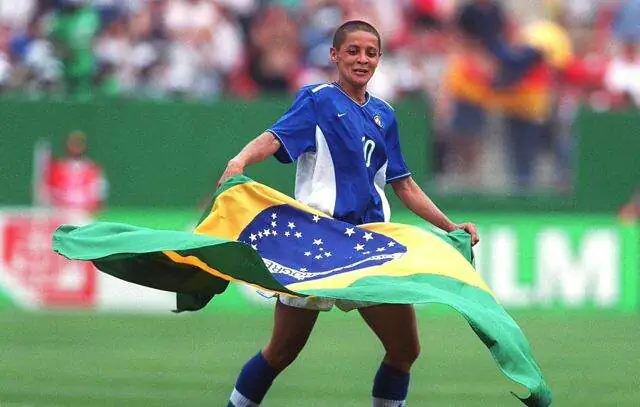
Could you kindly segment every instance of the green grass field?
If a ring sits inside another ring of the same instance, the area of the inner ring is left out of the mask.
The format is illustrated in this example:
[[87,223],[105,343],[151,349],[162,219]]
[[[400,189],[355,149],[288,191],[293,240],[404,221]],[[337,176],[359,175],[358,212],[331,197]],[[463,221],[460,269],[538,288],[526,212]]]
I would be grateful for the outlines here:
[[[0,358],[0,407],[112,406],[135,407],[150,406],[223,406],[240,367],[267,339],[271,321],[271,315],[264,312],[254,315],[232,314],[216,315],[215,310],[206,314],[151,316],[48,313],[0,312]],[[640,317],[636,315],[603,314],[594,316],[585,314],[545,316],[531,313],[515,314],[515,318],[527,335],[545,375],[555,394],[555,407],[604,406],[640,407]],[[333,312],[322,315],[308,347],[294,365],[280,376],[264,402],[263,406],[370,406],[370,384],[382,353],[380,347],[356,314]],[[508,393],[521,390],[500,374],[490,355],[458,314],[447,312],[420,313],[423,351],[413,373],[409,402],[411,406],[518,406],[519,402]]]

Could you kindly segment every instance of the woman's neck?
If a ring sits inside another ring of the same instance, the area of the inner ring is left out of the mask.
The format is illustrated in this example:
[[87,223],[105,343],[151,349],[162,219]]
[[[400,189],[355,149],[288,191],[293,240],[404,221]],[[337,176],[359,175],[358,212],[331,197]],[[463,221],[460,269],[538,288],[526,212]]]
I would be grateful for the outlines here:
[[363,105],[366,101],[366,87],[355,87],[341,80],[338,80],[337,83],[340,88],[358,104]]

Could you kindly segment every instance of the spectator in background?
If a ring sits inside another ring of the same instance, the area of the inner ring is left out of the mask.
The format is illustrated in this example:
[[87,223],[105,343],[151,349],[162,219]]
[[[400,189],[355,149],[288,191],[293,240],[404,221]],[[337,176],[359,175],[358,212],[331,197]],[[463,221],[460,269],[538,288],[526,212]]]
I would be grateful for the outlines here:
[[264,9],[257,13],[249,35],[249,71],[252,79],[263,92],[279,92],[290,91],[295,82],[295,76],[298,72],[300,52],[298,26],[286,9],[278,5],[269,5]]
[[563,9],[568,24],[574,26],[589,26],[593,24],[597,18],[599,3],[604,3],[600,0],[552,0],[563,4],[558,7]]
[[478,185],[476,164],[480,149],[478,136],[482,130],[485,120],[485,110],[499,109],[503,112],[506,125],[506,156],[511,167],[517,191],[526,191],[533,186],[535,165],[544,133],[544,126],[549,119],[553,101],[553,71],[567,63],[571,52],[571,44],[566,33],[561,26],[551,21],[542,21],[527,25],[512,33],[507,30],[506,18],[498,3],[487,0],[477,0],[462,6],[456,21],[461,32],[461,53],[454,58],[448,77],[448,86],[454,98],[453,116],[451,121],[461,165],[468,185]]
[[450,55],[445,70],[445,91],[449,96],[446,102],[450,105],[445,107],[442,100],[436,107],[436,116],[446,117],[449,126],[438,126],[443,129],[448,127],[451,137],[451,157],[442,164],[459,177],[459,181],[466,188],[480,185],[480,175],[478,165],[482,149],[488,99],[487,93],[496,70],[495,64],[490,59],[483,47],[483,39],[503,38],[506,31],[506,18],[500,3],[489,0],[474,0],[461,5],[454,13],[454,30],[453,51]]
[[640,188],[633,193],[628,202],[625,203],[620,209],[618,213],[620,220],[628,222],[636,222],[640,217]]
[[449,98],[442,85],[447,66],[447,59],[446,50],[447,44],[444,17],[430,9],[429,12],[416,14],[410,21],[411,25],[402,45],[398,47],[396,54],[396,63],[393,69],[398,73],[395,86],[399,97],[419,97],[427,100],[431,121],[429,131],[431,135],[432,149],[429,153],[434,165],[434,171],[440,174],[445,170],[445,162],[450,156],[450,138],[447,132],[449,112]]
[[582,103],[590,98],[593,93],[597,99],[602,97],[596,94],[600,91],[605,70],[608,63],[606,56],[599,47],[601,43],[592,39],[590,30],[580,30],[574,37],[574,55],[560,72],[556,82],[556,102],[549,128],[555,162],[554,181],[556,190],[563,192],[569,191],[573,185],[574,172],[574,149],[576,144],[577,136],[574,126]]
[[117,19],[121,19],[132,13],[136,9],[140,8],[142,3],[148,0],[91,0],[91,6],[98,12],[102,25],[107,25]]
[[12,58],[19,63],[16,72],[16,80],[32,95],[40,95],[46,93],[58,93],[59,89],[58,85],[59,80],[62,76],[62,66],[61,61],[57,58],[54,46],[47,36],[44,28],[45,22],[43,19],[34,19],[28,24],[27,28],[24,32],[18,31],[11,40],[11,50]]
[[640,0],[622,0],[613,17],[612,26],[614,34],[618,40],[628,44],[631,43],[640,43]]
[[166,96],[162,84],[162,64],[165,50],[169,41],[165,24],[166,0],[148,0],[130,16],[129,31],[133,45],[131,60],[134,72],[134,86],[131,90],[132,94],[156,98]]
[[[442,34],[434,21],[445,21],[454,10],[456,1],[430,0],[119,0],[0,0],[0,26],[8,27],[10,40],[9,56],[1,60],[4,87],[19,90],[56,91],[64,81],[70,94],[109,94],[133,97],[182,97],[210,99],[226,94],[251,97],[264,90],[280,92],[306,84],[332,80],[325,56],[329,28],[348,18],[363,18],[374,23],[386,34],[385,57],[370,88],[389,101],[409,94],[437,94],[443,57],[435,48],[440,47]],[[485,47],[498,60],[512,65],[514,48],[508,47],[513,29],[501,5],[511,3],[489,0],[459,0],[463,25],[472,39],[470,48]],[[587,30],[592,21],[598,33],[595,42],[609,43],[609,29],[619,34],[630,30],[618,28],[633,26],[632,8],[639,0],[623,0],[621,8],[614,7],[612,1],[600,4],[595,0],[545,0],[545,4],[571,4],[570,19]],[[493,74],[488,80],[505,88],[523,78],[526,68],[508,76],[494,60]],[[50,55],[46,40],[55,42],[56,55]],[[26,44],[38,44],[26,59]],[[126,58],[114,51],[120,47],[126,48]],[[55,60],[63,60],[65,75],[60,74],[60,63]],[[504,43],[488,41],[495,38],[507,38]],[[43,34],[50,27],[54,29],[47,39]],[[37,28],[41,32],[33,42]]]
[[476,0],[463,7],[458,20],[461,30],[469,37],[479,42],[496,61],[497,65],[497,71],[492,82],[494,87],[506,88],[516,83],[529,72],[532,67],[542,59],[539,49],[522,44],[514,45],[514,32],[508,30],[506,16],[499,2],[488,0]]
[[87,157],[87,146],[86,135],[80,131],[71,132],[66,141],[66,153],[65,157],[53,160],[46,171],[45,193],[46,201],[55,208],[77,210],[94,213],[100,209],[106,201],[108,188],[107,180],[100,166]]
[[444,32],[440,20],[432,20],[420,19],[413,22],[409,32],[405,36],[404,44],[396,50],[394,69],[399,73],[395,84],[398,96],[426,96],[433,104],[440,93],[439,89],[446,61],[445,48],[446,44]]
[[444,74],[443,93],[447,96],[438,98],[435,108],[436,125],[440,128],[440,132],[444,132],[450,136],[450,141],[446,149],[449,153],[442,164],[445,171],[455,176],[457,185],[468,188],[480,185],[480,177],[478,165],[482,149],[486,116],[486,110],[490,108],[487,96],[490,80],[493,75],[494,67],[488,57],[472,42],[462,36],[456,36],[454,52],[448,55]]
[[595,27],[589,30],[580,30],[574,36],[575,54],[562,72],[563,77],[559,83],[562,96],[570,99],[571,104],[575,105],[576,110],[581,103],[586,103],[596,110],[610,109],[611,105],[609,96],[604,90],[604,77],[610,61],[610,57],[607,52],[608,42],[602,41],[601,38],[608,38],[604,29]]
[[165,25],[171,37],[175,40],[185,43],[193,43],[197,42],[203,30],[210,33],[214,30],[217,18],[218,10],[213,2],[205,0],[168,0],[164,15],[165,19]]
[[217,18],[218,10],[212,2],[201,0],[168,0],[165,10],[165,25],[169,38],[166,56],[164,76],[164,82],[170,93],[177,96],[185,96],[195,95],[202,84],[199,80],[202,67],[204,63],[202,50],[206,43],[211,39]]
[[242,67],[242,63],[245,53],[243,48],[244,44],[243,37],[240,25],[234,19],[231,9],[220,6],[215,25],[215,35],[213,35],[203,43],[202,49],[203,57],[202,77],[201,97],[215,97],[220,95],[226,91],[226,84],[233,71]]
[[95,58],[93,52],[94,39],[100,27],[99,15],[90,5],[88,0],[64,0],[62,7],[54,14],[52,37],[63,62],[64,70],[65,90],[67,94],[82,98],[91,96],[93,89],[93,77],[95,70]]
[[240,26],[234,22],[234,17],[229,6],[220,6],[213,2],[202,0],[169,0],[165,10],[165,23],[169,36],[162,72],[164,86],[173,94],[209,99],[220,95],[225,89],[225,83],[230,72],[240,66],[243,55],[243,44]]
[[509,138],[513,160],[512,165],[515,169],[519,185],[523,187],[522,178],[526,180],[525,188],[531,186],[533,182],[535,165],[538,157],[545,147],[550,149],[555,159],[555,174],[553,184],[560,191],[566,191],[571,187],[573,142],[571,126],[574,118],[571,105],[563,105],[558,89],[559,77],[571,61],[573,49],[572,43],[562,23],[562,15],[558,14],[550,19],[537,21],[523,27],[520,38],[520,47],[527,47],[540,55],[540,60],[534,62],[513,90],[513,99],[504,106],[511,128]]
[[0,0],[0,26],[10,27],[13,30],[26,30],[27,26],[32,20],[37,10],[37,0]]
[[504,36],[506,33],[506,25],[507,23],[505,13],[499,1],[491,0],[472,0],[460,6],[457,18],[457,23],[460,29],[468,38],[472,38],[478,40],[491,40],[495,38]]
[[13,68],[10,57],[9,42],[11,33],[9,27],[0,25],[0,92],[6,91],[12,85]]
[[223,9],[228,11],[231,14],[238,17],[239,20],[246,20],[253,13],[255,13],[259,0],[215,0],[216,4]]
[[407,27],[405,16],[405,11],[402,5],[403,1],[374,0],[370,0],[366,2],[360,2],[360,6],[359,11],[361,15],[355,15],[347,18],[357,17],[369,19],[378,24],[380,33],[386,40],[385,42],[389,44],[390,48],[394,48],[403,35]]
[[94,52],[97,62],[97,73],[95,82],[101,94],[117,94],[124,90],[132,90],[135,82],[132,56],[133,50],[133,45],[126,20],[121,17],[114,17],[111,21],[107,23],[102,32],[96,39],[94,47]]
[[301,46],[303,50],[303,57],[304,67],[297,79],[296,88],[309,84],[327,82],[331,81],[331,76],[333,71],[333,67],[327,57],[327,50],[331,47],[334,28],[340,25],[345,18],[343,9],[338,0],[327,0],[325,1],[317,1],[309,5],[301,14],[306,18],[300,29],[300,36]]
[[605,74],[604,82],[606,87],[612,94],[614,108],[623,109],[631,107],[636,107],[640,108],[640,54],[638,44],[630,41],[618,44],[616,54],[610,63]]

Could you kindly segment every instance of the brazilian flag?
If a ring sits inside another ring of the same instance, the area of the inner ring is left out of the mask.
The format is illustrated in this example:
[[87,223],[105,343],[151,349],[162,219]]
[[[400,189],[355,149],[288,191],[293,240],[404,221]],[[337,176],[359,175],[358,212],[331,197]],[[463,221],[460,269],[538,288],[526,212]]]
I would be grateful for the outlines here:
[[551,404],[551,394],[521,329],[496,300],[490,289],[473,267],[473,254],[469,235],[462,231],[440,234],[417,227],[392,223],[372,223],[357,226],[336,220],[283,194],[244,176],[236,176],[225,182],[217,192],[210,206],[192,233],[149,229],[125,224],[103,222],[81,227],[63,225],[53,234],[53,249],[69,259],[91,261],[101,271],[133,283],[177,293],[177,311],[202,309],[216,294],[222,294],[230,282],[249,284],[260,290],[283,296],[314,296],[370,302],[405,304],[436,303],[449,305],[463,315],[473,330],[489,350],[505,375],[528,389],[531,394],[521,399],[527,406],[547,406]]

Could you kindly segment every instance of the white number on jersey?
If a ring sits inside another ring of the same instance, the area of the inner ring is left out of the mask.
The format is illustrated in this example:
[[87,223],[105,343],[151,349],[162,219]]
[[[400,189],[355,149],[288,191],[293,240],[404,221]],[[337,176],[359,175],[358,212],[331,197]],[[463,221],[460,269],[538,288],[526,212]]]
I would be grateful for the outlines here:
[[363,137],[362,139],[363,143],[364,159],[365,157],[366,166],[370,168],[371,161],[371,157],[375,148],[375,141]]

